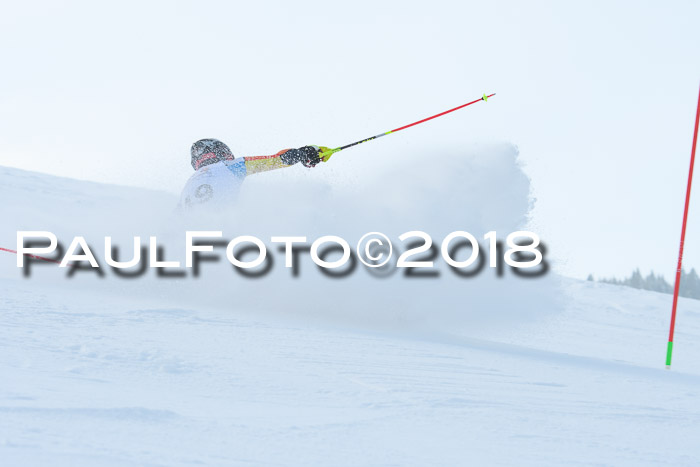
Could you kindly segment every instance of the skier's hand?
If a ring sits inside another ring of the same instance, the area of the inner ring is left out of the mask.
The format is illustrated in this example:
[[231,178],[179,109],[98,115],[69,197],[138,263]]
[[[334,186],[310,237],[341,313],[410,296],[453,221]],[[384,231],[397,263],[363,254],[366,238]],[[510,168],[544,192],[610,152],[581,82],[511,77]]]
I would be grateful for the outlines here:
[[280,158],[285,165],[293,165],[300,162],[306,167],[310,168],[314,167],[322,161],[327,161],[330,156],[335,151],[324,146],[309,145],[296,149],[289,150],[280,155]]
[[318,163],[322,161],[320,154],[322,152],[321,147],[313,145],[305,146],[299,149],[299,150],[303,155],[301,162],[305,167],[310,168],[315,167]]

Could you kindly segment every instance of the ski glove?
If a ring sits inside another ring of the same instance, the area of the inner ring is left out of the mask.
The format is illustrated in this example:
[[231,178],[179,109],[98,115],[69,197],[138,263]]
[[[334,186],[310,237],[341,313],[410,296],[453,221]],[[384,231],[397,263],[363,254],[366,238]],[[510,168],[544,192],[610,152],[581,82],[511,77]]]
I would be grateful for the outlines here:
[[330,150],[328,148],[310,145],[312,146],[303,146],[302,148],[289,150],[281,155],[280,158],[285,165],[293,165],[299,162],[306,167],[309,168],[315,167],[321,160],[320,153]]
[[312,168],[316,166],[321,160],[319,155],[320,151],[319,147],[314,145],[309,146],[305,146],[299,149],[304,153],[304,157],[301,161],[302,165],[308,168]]

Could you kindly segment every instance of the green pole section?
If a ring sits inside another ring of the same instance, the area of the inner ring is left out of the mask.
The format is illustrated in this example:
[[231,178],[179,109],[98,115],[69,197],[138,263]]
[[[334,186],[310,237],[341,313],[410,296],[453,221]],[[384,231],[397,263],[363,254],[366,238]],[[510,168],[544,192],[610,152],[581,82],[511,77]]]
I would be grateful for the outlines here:
[[666,365],[667,369],[670,369],[672,357],[673,343],[672,341],[669,341],[667,346]]

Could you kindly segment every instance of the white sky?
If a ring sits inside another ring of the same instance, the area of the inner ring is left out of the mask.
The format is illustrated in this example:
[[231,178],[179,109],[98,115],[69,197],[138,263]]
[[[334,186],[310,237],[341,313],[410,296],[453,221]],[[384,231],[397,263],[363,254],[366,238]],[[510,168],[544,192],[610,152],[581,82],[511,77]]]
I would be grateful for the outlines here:
[[[193,140],[218,136],[240,155],[272,153],[282,148],[313,144],[337,146],[396,127],[495,91],[499,94],[488,103],[381,140],[333,159],[335,170],[357,175],[372,169],[372,157],[392,157],[400,164],[401,148],[419,147],[439,163],[439,147],[508,140],[518,145],[537,200],[533,226],[561,262],[558,270],[573,276],[627,274],[635,267],[663,272],[670,280],[675,267],[700,72],[700,2],[440,2],[170,2],[120,2],[111,6],[94,2],[3,2],[0,11],[0,164],[77,178],[149,187],[178,192],[191,172],[188,149]],[[700,188],[694,191],[684,264],[700,267]]]

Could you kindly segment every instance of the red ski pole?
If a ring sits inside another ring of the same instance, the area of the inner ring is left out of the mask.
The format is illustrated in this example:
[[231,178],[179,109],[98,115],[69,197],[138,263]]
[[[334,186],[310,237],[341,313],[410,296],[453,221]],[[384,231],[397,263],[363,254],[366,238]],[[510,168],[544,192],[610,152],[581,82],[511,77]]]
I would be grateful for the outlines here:
[[389,134],[394,133],[425,122],[463,108],[481,101],[486,102],[488,98],[493,97],[495,93],[488,95],[484,94],[481,98],[475,100],[459,106],[437,114],[412,123],[365,139],[336,148],[327,151],[320,154],[321,159],[325,162],[335,153],[353,146],[376,139]]

